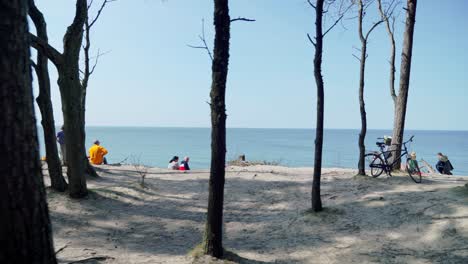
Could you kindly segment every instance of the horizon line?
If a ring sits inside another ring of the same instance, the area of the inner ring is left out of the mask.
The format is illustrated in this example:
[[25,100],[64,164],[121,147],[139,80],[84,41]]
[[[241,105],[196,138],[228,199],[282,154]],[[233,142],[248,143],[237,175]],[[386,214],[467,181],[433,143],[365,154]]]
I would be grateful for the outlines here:
[[[156,126],[134,125],[85,125],[85,127],[106,127],[113,128],[111,127],[118,128],[179,128],[198,129],[196,128],[203,129],[209,129],[212,127],[206,126]],[[232,127],[225,127],[228,129],[275,129],[296,130],[316,130],[312,127],[240,127],[234,126]],[[468,132],[468,130],[458,129],[449,130],[437,129],[419,129],[407,128],[406,131],[429,131],[452,132]],[[327,127],[323,129],[326,130],[361,130],[358,128],[338,128],[334,127],[328,128]],[[369,128],[366,130],[385,130],[390,131],[394,129],[390,128]]]

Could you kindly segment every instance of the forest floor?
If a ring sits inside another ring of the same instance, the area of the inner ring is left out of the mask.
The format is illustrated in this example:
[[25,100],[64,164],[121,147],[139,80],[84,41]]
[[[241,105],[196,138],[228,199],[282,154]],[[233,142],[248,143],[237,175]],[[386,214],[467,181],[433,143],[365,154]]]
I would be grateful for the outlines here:
[[[131,165],[119,166],[99,166],[100,179],[88,179],[89,197],[83,200],[75,200],[47,188],[49,206],[53,228],[55,247],[60,264],[88,258],[95,258],[81,263],[212,263],[245,263],[249,264],[276,263],[292,264],[311,263],[468,263],[468,192],[464,186],[468,181],[468,177],[444,176],[438,175],[423,177],[423,184],[416,184],[407,176],[382,177],[376,178],[354,176],[356,171],[348,169],[324,169],[322,175],[322,199],[325,210],[320,213],[312,213],[307,210],[310,206],[312,169],[271,166],[229,167],[226,174],[224,224],[224,247],[231,252],[232,261],[214,261],[207,257],[193,258],[190,253],[202,240],[207,206],[208,170],[198,170],[185,173],[156,168],[148,168],[145,188],[141,187],[138,171]],[[45,177],[46,185],[50,181]]]

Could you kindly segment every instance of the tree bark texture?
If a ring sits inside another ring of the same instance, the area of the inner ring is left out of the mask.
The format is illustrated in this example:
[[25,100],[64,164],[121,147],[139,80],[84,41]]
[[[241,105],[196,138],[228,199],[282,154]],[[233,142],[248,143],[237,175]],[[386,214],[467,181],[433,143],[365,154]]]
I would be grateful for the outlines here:
[[36,123],[34,115],[29,44],[27,15],[28,9],[28,0],[0,0],[0,136],[0,156],[2,160],[0,167],[0,263],[57,263],[53,248],[52,234],[40,164],[36,128]]
[[360,69],[359,95],[359,99],[361,122],[361,129],[358,142],[359,150],[358,173],[360,175],[366,175],[365,168],[365,138],[367,130],[367,121],[366,114],[364,97],[365,77],[365,69],[367,54],[367,40],[363,32],[363,4],[362,0],[359,0],[358,5],[359,5],[358,26],[358,31],[361,44]]
[[[50,92],[50,81],[48,69],[48,59],[43,53],[39,52],[37,54],[37,61],[35,69],[38,80],[39,88],[39,95],[36,100],[41,112],[42,119],[41,123],[44,131],[44,140],[46,152],[46,158],[48,167],[49,175],[51,179],[51,187],[55,190],[61,192],[65,191],[67,188],[67,184],[63,176],[61,164],[58,153],[56,139],[56,135],[54,118]],[[29,0],[29,14],[36,28],[37,36],[47,42],[48,40],[46,23],[42,14],[36,7],[33,0]]]
[[222,242],[223,230],[223,206],[224,194],[225,172],[226,132],[225,93],[229,59],[230,23],[228,0],[214,0],[214,23],[215,29],[214,56],[212,66],[212,81],[210,97],[211,97],[211,120],[212,124],[211,143],[211,161],[209,185],[208,210],[204,243],[204,253],[217,258],[223,257],[223,246]]
[[[411,65],[415,21],[416,13],[417,0],[407,0],[407,12],[401,60],[400,75],[400,84],[399,91],[395,107],[395,112],[393,133],[392,144],[394,144],[393,148],[396,152],[393,156],[394,159],[401,155],[401,145],[403,141],[405,123],[407,103],[409,88]],[[400,159],[395,164],[393,169],[400,169],[401,165]]]
[[323,42],[323,32],[322,26],[323,10],[324,0],[317,0],[315,5],[316,15],[316,37],[314,63],[314,73],[317,89],[317,107],[316,130],[314,162],[314,169],[311,200],[312,206],[312,210],[316,212],[323,210],[320,192],[322,161],[323,134],[324,112],[324,84],[321,72],[322,64]]
[[71,197],[76,198],[80,198],[87,195],[85,171],[87,165],[85,144],[85,122],[83,114],[82,97],[82,89],[79,74],[79,58],[83,36],[83,29],[87,14],[87,4],[86,0],[77,0],[76,5],[76,14],[73,22],[68,28],[64,37],[63,66],[58,68],[59,77],[58,80],[62,102],[62,110],[64,115],[65,133],[65,141],[69,166],[67,171],[67,175],[69,179],[69,192]]

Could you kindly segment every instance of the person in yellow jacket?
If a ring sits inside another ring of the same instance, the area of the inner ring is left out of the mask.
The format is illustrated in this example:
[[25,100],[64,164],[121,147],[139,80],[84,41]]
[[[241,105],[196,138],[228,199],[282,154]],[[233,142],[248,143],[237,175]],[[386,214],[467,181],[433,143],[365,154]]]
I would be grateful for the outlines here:
[[100,146],[100,141],[95,139],[94,144],[89,150],[89,159],[92,164],[97,165],[103,164],[107,164],[107,161],[105,157],[104,156],[109,153],[108,152],[104,147]]

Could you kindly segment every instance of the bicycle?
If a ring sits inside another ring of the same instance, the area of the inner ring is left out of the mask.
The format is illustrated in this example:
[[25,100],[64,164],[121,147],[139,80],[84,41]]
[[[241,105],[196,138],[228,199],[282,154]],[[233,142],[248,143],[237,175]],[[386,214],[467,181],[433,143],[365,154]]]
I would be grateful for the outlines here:
[[[405,156],[406,156],[406,171],[412,180],[416,183],[421,183],[421,172],[419,167],[417,161],[412,159],[409,154],[407,144],[413,141],[414,135],[410,139],[402,144],[403,147],[400,156],[395,158],[390,164],[389,160],[396,152],[396,150],[387,150],[385,149],[387,145],[385,142],[376,142],[376,144],[379,148],[380,152],[376,151],[365,155],[365,159],[370,168],[371,176],[375,178],[380,176],[384,171],[388,176],[392,176],[391,174],[393,166]],[[382,137],[377,139],[383,139]]]

